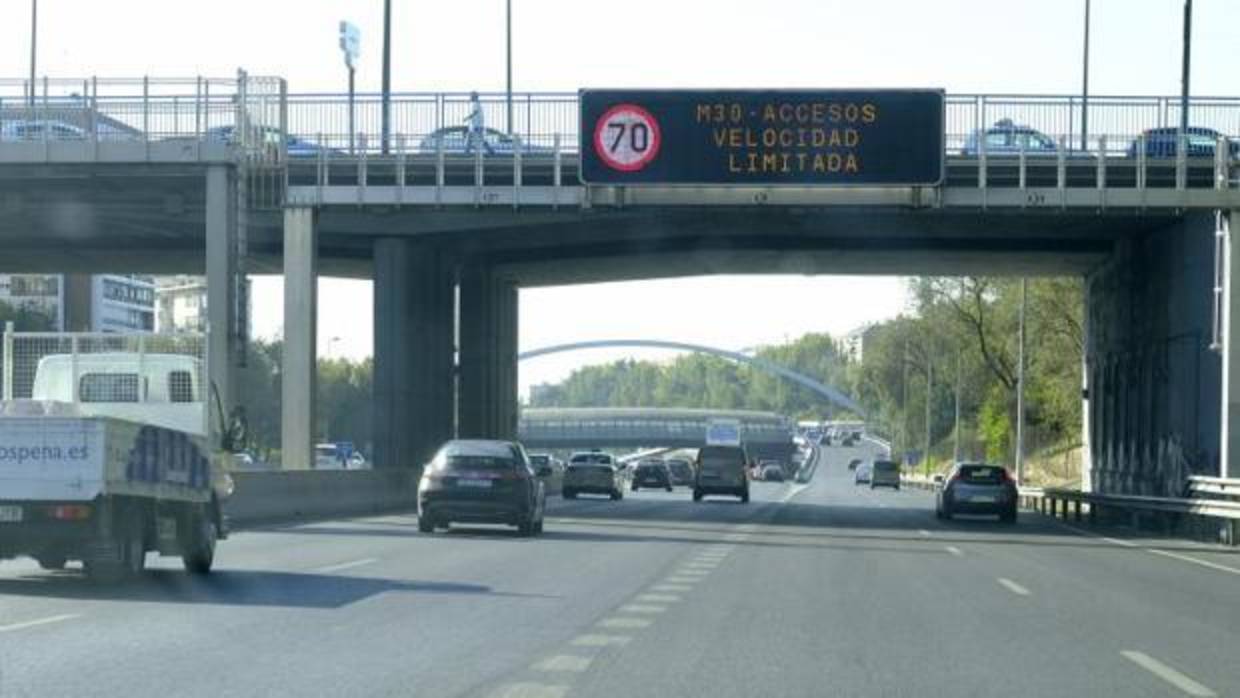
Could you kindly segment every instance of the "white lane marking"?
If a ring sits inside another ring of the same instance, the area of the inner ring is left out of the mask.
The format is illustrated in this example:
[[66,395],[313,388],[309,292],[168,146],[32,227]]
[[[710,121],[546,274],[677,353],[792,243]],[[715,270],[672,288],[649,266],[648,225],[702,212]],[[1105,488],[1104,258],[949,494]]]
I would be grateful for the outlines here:
[[667,607],[663,605],[630,604],[620,607],[619,612],[623,613],[638,614],[659,614],[666,611]]
[[635,601],[646,603],[673,603],[681,600],[680,596],[669,594],[642,594],[635,597]]
[[681,564],[683,569],[688,569],[706,571],[712,571],[719,566],[721,561],[690,561]]
[[1169,558],[1234,575],[1240,575],[1240,569],[1169,551],[1148,547],[1144,547],[1134,542],[1099,535],[1077,527],[1060,522],[1056,522],[1058,525],[1082,536],[1101,540],[1119,546],[1127,548],[1140,549],[1148,553]]
[[1145,548],[1146,552],[1178,560],[1205,567],[1211,569],[1236,575],[1240,575],[1240,569],[1235,568],[1168,551],[1161,550],[1153,548]]
[[1028,589],[1017,583],[1009,579],[1002,577],[997,578],[998,583],[1017,595],[1024,596],[1028,596],[1032,593]]
[[780,501],[782,503],[786,503],[809,487],[806,483],[803,485],[796,485],[790,488],[782,497]]
[[957,546],[945,546],[945,550],[949,553],[955,556],[963,556],[963,553]]
[[688,592],[692,590],[692,586],[681,584],[656,584],[651,587],[651,590],[657,592]]
[[931,535],[930,531],[929,531],[925,529],[919,529],[918,531],[919,535],[923,536],[924,537],[928,537]]
[[377,558],[365,558],[316,568],[312,571],[320,573],[328,573],[341,571],[371,564],[378,561]]
[[624,617],[613,617],[604,619],[597,624],[601,627],[608,628],[644,628],[651,625],[652,621],[644,618]]
[[704,577],[695,576],[691,577],[687,576],[670,576],[665,579],[666,582],[675,585],[691,584],[700,581]]
[[576,637],[570,644],[581,647],[599,647],[615,645],[621,646],[626,645],[631,641],[632,637],[624,635],[586,634]]
[[495,698],[563,698],[568,692],[568,686],[551,685],[536,683],[514,683],[500,688],[493,694]]
[[1191,696],[1208,697],[1218,696],[1215,692],[1173,668],[1141,652],[1132,650],[1125,650],[1120,653],[1126,658]]
[[533,666],[535,670],[551,672],[584,672],[589,666],[592,660],[588,657],[573,655],[556,655],[547,658]]
[[78,614],[61,614],[23,622],[4,625],[0,625],[0,633],[11,632],[34,627],[70,620],[81,616]]

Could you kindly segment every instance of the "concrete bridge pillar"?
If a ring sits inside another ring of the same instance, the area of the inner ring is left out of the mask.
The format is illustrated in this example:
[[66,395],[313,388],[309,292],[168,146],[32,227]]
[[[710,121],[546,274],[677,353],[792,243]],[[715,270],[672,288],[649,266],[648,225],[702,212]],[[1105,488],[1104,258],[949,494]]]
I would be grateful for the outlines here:
[[1182,495],[1187,475],[1218,473],[1222,462],[1220,424],[1230,403],[1220,386],[1225,384],[1219,353],[1212,350],[1215,252],[1214,215],[1188,212],[1167,226],[1119,240],[1110,260],[1089,273],[1086,280],[1086,403],[1088,484],[1097,492],[1167,496]]
[[515,282],[497,275],[493,270],[481,265],[465,265],[459,275],[460,308],[459,313],[459,404],[457,434],[462,438],[517,439],[518,399],[517,374],[518,290]]
[[220,423],[220,414],[229,415],[236,401],[238,345],[243,339],[237,331],[237,285],[238,275],[236,198],[233,188],[235,182],[228,166],[219,165],[208,167],[206,177],[205,220],[208,331],[207,335],[207,375],[211,383],[207,393],[209,435],[217,441],[226,425]]
[[283,356],[281,369],[282,401],[282,468],[287,469],[307,469],[313,466],[314,456],[316,379],[317,247],[316,211],[308,207],[291,207],[284,210],[283,255],[284,291]]
[[1240,272],[1240,248],[1231,236],[1240,231],[1240,210],[1233,210],[1224,214],[1221,245],[1222,259],[1222,290],[1220,319],[1222,323],[1222,374],[1220,460],[1219,476],[1233,478],[1240,477],[1240,344],[1234,332],[1240,332],[1240,281],[1235,278]]
[[376,467],[416,467],[426,462],[443,442],[452,437],[455,407],[453,363],[454,333],[454,280],[451,260],[437,247],[397,237],[377,240],[374,246],[374,355],[373,420],[374,455]]

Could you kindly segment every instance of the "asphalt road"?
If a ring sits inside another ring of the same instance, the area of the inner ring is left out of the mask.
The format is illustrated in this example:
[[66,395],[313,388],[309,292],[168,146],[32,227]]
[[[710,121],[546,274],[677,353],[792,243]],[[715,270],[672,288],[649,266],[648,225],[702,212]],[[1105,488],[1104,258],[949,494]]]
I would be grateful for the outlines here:
[[218,574],[189,580],[172,560],[159,560],[145,581],[112,588],[94,587],[72,571],[52,575],[22,561],[0,563],[0,696],[525,696],[746,696],[1240,696],[1240,556],[1229,550],[1183,542],[1082,534],[1028,513],[1014,527],[983,519],[937,522],[927,492],[872,491],[853,486],[844,449],[830,449],[809,485],[756,483],[748,506],[721,499],[694,505],[687,490],[630,494],[623,500],[553,501],[544,537],[525,540],[505,529],[481,527],[420,536],[413,516],[397,515],[240,532],[220,547]]

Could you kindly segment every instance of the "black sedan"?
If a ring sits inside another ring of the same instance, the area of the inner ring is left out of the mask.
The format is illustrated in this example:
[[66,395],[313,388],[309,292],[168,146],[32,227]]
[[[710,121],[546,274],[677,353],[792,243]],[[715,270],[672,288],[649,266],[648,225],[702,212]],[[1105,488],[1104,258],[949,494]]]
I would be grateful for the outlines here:
[[506,441],[471,440],[456,440],[447,442],[424,469],[418,488],[418,527],[422,533],[431,533],[436,528],[446,528],[452,523],[492,523],[516,526],[521,534],[527,536],[542,533],[545,504],[545,484],[542,479],[552,474],[550,466],[540,466],[536,472],[520,444]]

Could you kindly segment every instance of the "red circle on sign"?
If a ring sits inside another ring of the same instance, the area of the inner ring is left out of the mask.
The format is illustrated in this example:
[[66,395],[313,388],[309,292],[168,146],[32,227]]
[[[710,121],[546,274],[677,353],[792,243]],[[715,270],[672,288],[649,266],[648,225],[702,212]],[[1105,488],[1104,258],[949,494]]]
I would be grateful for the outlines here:
[[625,172],[640,171],[657,156],[661,145],[661,133],[658,123],[648,110],[634,104],[624,103],[610,107],[596,122],[593,141],[595,152],[608,167]]

